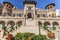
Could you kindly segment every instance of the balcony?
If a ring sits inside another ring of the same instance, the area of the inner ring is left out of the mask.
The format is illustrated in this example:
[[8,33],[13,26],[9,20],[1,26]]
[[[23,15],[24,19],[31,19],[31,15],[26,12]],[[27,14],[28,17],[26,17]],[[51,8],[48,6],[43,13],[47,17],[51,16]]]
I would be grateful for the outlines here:
[[14,17],[10,16],[0,16],[0,19],[23,19],[23,17],[17,17],[19,16]]

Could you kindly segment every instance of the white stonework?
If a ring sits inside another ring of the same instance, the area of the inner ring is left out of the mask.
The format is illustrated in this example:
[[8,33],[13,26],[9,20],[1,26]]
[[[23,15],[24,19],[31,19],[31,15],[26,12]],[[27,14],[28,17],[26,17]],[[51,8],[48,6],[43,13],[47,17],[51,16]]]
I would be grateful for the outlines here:
[[[60,27],[60,15],[57,15],[60,14],[60,11],[58,11],[54,9],[54,6],[52,4],[46,7],[46,10],[38,9],[38,8],[36,8],[36,5],[35,2],[32,3],[27,3],[25,2],[25,4],[24,4],[24,9],[21,10],[21,9],[18,9],[18,8],[12,6],[12,4],[9,3],[9,2],[6,2],[3,4],[3,7],[1,12],[3,13],[0,15],[0,24],[2,24],[4,26],[8,28],[11,27],[11,26],[15,28],[15,30],[12,31],[12,32],[10,32],[11,34],[15,36],[17,33],[22,32],[22,33],[25,33],[25,32],[35,33],[37,35],[39,34],[39,29],[41,34],[43,34],[43,35],[47,35],[47,31],[42,28],[39,28],[39,25],[43,25],[44,26],[44,25],[47,25],[49,27],[52,28],[54,24],[56,26],[55,36],[56,36],[55,40],[60,40],[58,39],[58,31],[57,30],[59,30],[59,27]],[[1,33],[0,38],[2,38],[3,35],[3,32],[5,31],[1,30],[0,34]],[[19,25],[21,25],[20,28]],[[17,29],[15,27],[17,26]],[[7,29],[6,30],[11,31]],[[57,25],[57,26],[56,25]],[[2,28],[1,28],[2,29]]]

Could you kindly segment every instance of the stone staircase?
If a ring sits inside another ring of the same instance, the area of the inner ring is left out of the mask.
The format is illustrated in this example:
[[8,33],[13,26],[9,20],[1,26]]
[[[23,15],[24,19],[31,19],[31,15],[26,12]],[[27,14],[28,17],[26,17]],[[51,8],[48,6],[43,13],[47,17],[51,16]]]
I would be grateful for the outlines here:
[[4,31],[0,29],[0,40],[2,40],[3,34]]
[[15,29],[12,33],[11,31],[11,34],[15,35],[20,32],[23,33],[28,32],[32,33],[39,34],[39,29],[37,25],[36,24],[36,20],[29,19],[27,20],[26,21],[26,26],[22,26],[16,30]]
[[31,26],[29,27],[33,26],[36,26],[36,20],[31,19],[27,19],[26,22],[26,26]]
[[32,33],[39,34],[39,30],[38,32],[39,28],[37,27],[28,27],[22,26],[16,30],[12,31],[11,34],[15,35],[20,32],[23,33],[28,32]]

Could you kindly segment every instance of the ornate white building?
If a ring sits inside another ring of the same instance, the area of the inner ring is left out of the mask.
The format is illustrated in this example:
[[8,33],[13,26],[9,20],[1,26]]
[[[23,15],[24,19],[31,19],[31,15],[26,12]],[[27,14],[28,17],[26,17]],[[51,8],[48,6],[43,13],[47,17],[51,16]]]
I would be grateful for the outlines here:
[[[56,40],[59,40],[57,38],[58,37],[58,32],[60,27],[60,15],[57,15],[60,14],[60,11],[57,10],[57,11],[54,9],[55,4],[54,3],[49,4],[45,7],[45,10],[40,9],[36,8],[36,4],[38,3],[33,0],[33,1],[26,0],[23,2],[23,5],[24,5],[24,9],[21,10],[17,8],[16,8],[10,3],[9,2],[3,2],[3,4],[0,4],[0,33],[1,35],[0,38],[2,38],[3,37],[4,30],[2,29],[3,26],[5,26],[7,31],[9,31],[11,34],[15,35],[16,34],[19,32],[25,33],[25,32],[30,32],[30,33],[40,34],[40,33],[45,35],[47,34],[47,31],[42,28],[41,29],[39,25],[48,26],[49,28],[52,28],[54,26],[56,27],[56,30],[53,32],[57,35],[55,35],[56,36]],[[14,28],[14,30],[10,32],[12,26]],[[57,13],[59,13],[57,14]]]

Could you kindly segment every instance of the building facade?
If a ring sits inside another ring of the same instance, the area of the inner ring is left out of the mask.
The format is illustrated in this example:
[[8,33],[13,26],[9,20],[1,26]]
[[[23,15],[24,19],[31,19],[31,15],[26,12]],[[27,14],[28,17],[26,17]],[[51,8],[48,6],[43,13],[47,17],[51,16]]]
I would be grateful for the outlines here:
[[[33,1],[30,1],[26,0],[28,1],[25,0],[23,3],[24,7],[25,8],[21,10],[19,9],[14,7],[11,3],[7,2],[3,2],[3,5],[0,4],[1,5],[0,8],[1,9],[0,12],[0,33],[2,34],[1,37],[2,38],[4,31],[3,29],[2,31],[2,27],[5,26],[7,31],[11,33],[11,34],[15,35],[19,32],[26,33],[24,32],[29,32],[34,33],[38,35],[38,34],[42,34],[47,35],[47,31],[42,28],[40,28],[41,26],[39,25],[47,26],[52,29],[53,26],[57,27],[55,28],[57,29],[53,32],[57,35],[54,36],[56,36],[56,40],[57,40],[59,28],[60,28],[60,16],[58,15],[57,17],[57,12],[59,15],[60,11],[56,11],[54,8],[55,4],[54,3],[48,4],[45,8],[45,10],[44,10],[37,8],[36,7],[37,2]],[[15,29],[11,32],[10,32],[11,28],[12,27]],[[17,29],[16,30],[16,28],[17,28]]]

